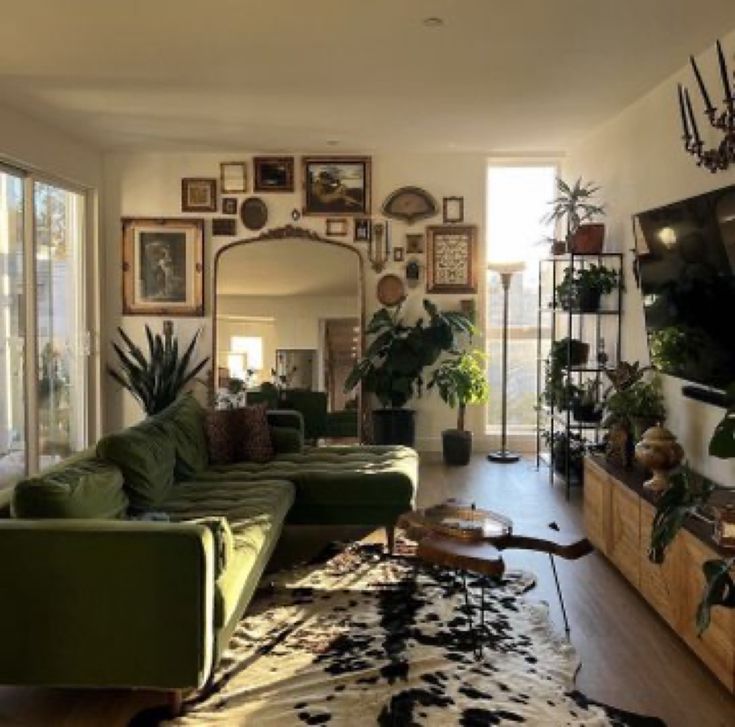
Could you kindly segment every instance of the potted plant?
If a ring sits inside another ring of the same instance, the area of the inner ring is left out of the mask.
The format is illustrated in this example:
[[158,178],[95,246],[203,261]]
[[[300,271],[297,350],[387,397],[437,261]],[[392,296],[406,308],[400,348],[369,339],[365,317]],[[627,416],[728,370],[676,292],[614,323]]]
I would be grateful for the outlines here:
[[570,266],[565,268],[563,278],[556,291],[558,302],[564,310],[575,310],[581,312],[595,312],[599,310],[601,296],[611,293],[621,281],[621,277],[618,271],[608,268],[603,265],[591,264],[582,268],[575,269]]
[[604,224],[591,222],[596,218],[605,215],[604,206],[596,204],[593,199],[600,188],[591,183],[583,184],[580,177],[572,187],[559,178],[556,182],[557,186],[557,197],[551,202],[552,208],[543,220],[547,222],[565,222],[566,227],[565,242],[566,251],[581,254],[596,254],[602,251],[605,228]]
[[550,448],[553,470],[559,474],[566,476],[568,470],[570,478],[581,481],[583,475],[583,462],[586,449],[585,444],[581,436],[577,434],[560,431],[555,432],[552,438],[548,430],[543,432],[542,436],[546,445]]
[[443,458],[447,465],[468,465],[472,451],[472,432],[465,430],[465,414],[467,405],[485,403],[488,398],[489,389],[486,376],[486,355],[479,350],[462,352],[444,361],[434,372],[427,388],[432,389],[435,385],[443,401],[453,408],[456,406],[458,410],[456,429],[449,429],[442,432]]
[[430,300],[423,300],[423,307],[429,319],[420,318],[412,325],[407,324],[401,316],[402,305],[379,309],[366,327],[366,334],[373,338],[364,355],[354,366],[346,380],[344,390],[348,394],[361,382],[366,392],[375,394],[382,407],[372,412],[374,441],[379,444],[404,444],[413,447],[415,440],[415,411],[405,406],[415,396],[421,396],[425,370],[435,364],[441,354],[456,350],[456,335],[461,334],[473,335],[475,329],[468,317],[459,312],[441,312]]
[[582,366],[587,362],[589,354],[589,344],[579,340],[567,337],[553,342],[546,362],[545,373],[545,388],[542,396],[545,404],[565,411],[571,406],[578,393],[578,388],[567,380],[565,368],[576,366]]
[[639,363],[620,362],[614,370],[606,369],[605,374],[611,380],[611,385],[605,393],[604,398],[605,418],[602,425],[610,429],[609,438],[619,445],[614,451],[608,448],[608,457],[626,467],[631,464],[634,444],[646,429],[664,420],[666,413],[660,382],[657,376],[651,377],[647,382],[644,378],[651,367],[641,367]]
[[582,386],[577,388],[577,394],[572,403],[572,413],[576,421],[583,423],[596,423],[601,421],[602,417],[602,407],[598,396],[599,392],[600,382],[598,378],[592,378],[583,383]]
[[195,334],[180,356],[178,340],[173,332],[173,322],[163,321],[163,335],[153,334],[149,326],[145,326],[148,349],[147,357],[122,329],[118,328],[119,334],[128,350],[124,350],[117,342],[112,344],[119,360],[119,368],[106,367],[110,376],[133,395],[148,416],[158,413],[171,404],[204,367],[208,361],[207,357],[195,364],[191,363],[199,332]]

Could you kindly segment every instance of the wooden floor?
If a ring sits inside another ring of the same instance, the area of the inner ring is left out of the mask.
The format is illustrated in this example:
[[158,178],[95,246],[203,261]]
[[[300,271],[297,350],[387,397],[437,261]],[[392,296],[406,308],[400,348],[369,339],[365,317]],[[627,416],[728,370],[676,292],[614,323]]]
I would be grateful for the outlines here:
[[[672,727],[735,727],[735,701],[646,603],[606,561],[596,553],[578,562],[560,562],[558,566],[572,628],[572,640],[583,661],[576,686],[590,697],[626,709],[661,717]],[[520,520],[555,521],[561,526],[581,528],[581,492],[575,489],[568,504],[560,487],[550,488],[547,471],[538,473],[528,460],[511,465],[490,464],[478,455],[468,468],[445,468],[436,456],[423,456],[419,505],[427,505],[452,497],[469,499]],[[156,695],[143,692],[80,691],[0,688],[0,725],[113,726],[127,724],[129,718],[144,706],[158,701]],[[365,534],[354,529],[294,528],[285,532],[272,564],[277,568],[322,547],[325,541],[337,537],[358,537]],[[547,557],[539,553],[506,553],[507,566],[529,569],[537,575],[539,585],[526,597],[548,601],[553,619],[560,629],[562,621]]]

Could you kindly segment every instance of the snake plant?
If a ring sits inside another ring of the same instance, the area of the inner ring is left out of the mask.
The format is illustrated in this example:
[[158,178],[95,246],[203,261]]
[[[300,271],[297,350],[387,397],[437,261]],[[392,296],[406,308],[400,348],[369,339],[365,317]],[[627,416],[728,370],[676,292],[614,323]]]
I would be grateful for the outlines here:
[[135,398],[148,416],[158,413],[172,403],[187,385],[203,368],[209,360],[208,356],[192,366],[191,361],[199,335],[198,330],[180,356],[178,340],[173,332],[173,324],[169,321],[164,321],[163,335],[153,333],[147,324],[145,328],[148,350],[146,355],[140,347],[135,344],[122,328],[117,329],[126,349],[114,341],[112,345],[119,360],[119,367],[115,368],[108,365],[107,370],[110,376]]

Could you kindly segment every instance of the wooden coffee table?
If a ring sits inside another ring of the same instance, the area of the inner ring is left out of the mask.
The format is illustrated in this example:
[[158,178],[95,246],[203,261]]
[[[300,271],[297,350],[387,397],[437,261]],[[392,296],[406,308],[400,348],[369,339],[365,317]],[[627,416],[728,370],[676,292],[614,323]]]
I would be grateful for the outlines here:
[[[462,575],[466,601],[470,607],[465,576],[467,572],[496,580],[504,573],[505,567],[502,551],[513,548],[548,553],[568,638],[570,631],[566,610],[553,556],[574,560],[589,554],[594,549],[586,537],[574,532],[563,532],[554,522],[547,525],[524,523],[518,533],[514,532],[514,522],[503,515],[450,499],[440,505],[404,513],[398,520],[398,526],[405,531],[407,537],[417,543],[416,557],[422,562],[459,571]],[[483,583],[480,618],[484,621],[484,580]]]

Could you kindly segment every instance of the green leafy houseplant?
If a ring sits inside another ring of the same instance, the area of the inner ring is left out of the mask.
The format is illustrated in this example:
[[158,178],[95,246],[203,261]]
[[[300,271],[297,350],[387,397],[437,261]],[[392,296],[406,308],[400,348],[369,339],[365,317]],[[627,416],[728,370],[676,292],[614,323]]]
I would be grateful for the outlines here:
[[589,351],[589,345],[576,339],[564,338],[553,342],[545,365],[545,385],[542,397],[545,404],[564,410],[570,408],[575,398],[579,393],[578,387],[566,380],[565,368],[569,366],[580,366],[587,362]]
[[573,247],[573,241],[581,226],[590,221],[605,214],[604,206],[600,205],[593,201],[600,188],[591,183],[583,183],[580,177],[571,187],[560,178],[556,180],[557,192],[555,199],[550,203],[552,207],[550,211],[544,218],[544,222],[565,222],[565,242],[568,251]]
[[601,403],[598,396],[600,385],[599,379],[595,378],[591,378],[586,381],[579,387],[572,403],[572,409],[574,418],[578,421],[583,422],[600,422],[602,415],[602,410]]
[[486,374],[486,355],[478,350],[460,352],[441,363],[434,371],[427,388],[431,389],[436,387],[443,401],[453,408],[457,406],[457,430],[447,430],[442,433],[444,460],[449,464],[468,464],[471,455],[472,443],[472,433],[465,430],[465,414],[467,405],[484,403],[488,400],[489,390]]
[[[475,329],[468,317],[459,312],[441,312],[430,300],[423,300],[423,308],[428,318],[420,317],[414,324],[408,324],[402,316],[402,304],[389,308],[382,308],[375,313],[366,328],[366,334],[373,338],[364,355],[355,365],[346,379],[344,389],[347,394],[362,382],[365,391],[376,395],[384,412],[402,410],[414,396],[420,396],[423,391],[425,370],[435,364],[441,354],[456,350],[456,337],[461,334],[473,335]],[[413,439],[413,414],[382,414],[377,410],[373,415],[375,438],[382,443],[410,443]]]
[[586,449],[585,443],[580,435],[573,433],[568,434],[563,431],[556,431],[552,439],[550,431],[546,430],[541,434],[545,444],[550,448],[554,470],[560,474],[566,475],[568,465],[570,476],[574,479],[581,480],[583,473],[583,462]]
[[[623,428],[638,439],[645,428],[665,419],[666,412],[660,380],[656,375],[649,381],[644,380],[644,376],[649,369],[640,367],[637,361],[634,365],[635,371],[628,379],[611,379],[613,384],[606,394],[604,402],[605,414],[603,426],[608,427],[617,426]],[[611,372],[606,370],[606,375],[611,378]]]
[[145,326],[148,347],[147,356],[143,352],[122,329],[117,328],[127,350],[117,343],[112,344],[119,361],[119,367],[115,368],[108,365],[107,370],[110,376],[135,398],[148,416],[158,413],[172,403],[184,389],[204,367],[209,360],[209,356],[193,365],[191,361],[200,332],[196,332],[180,356],[178,340],[173,332],[173,324],[169,321],[165,321],[163,327],[163,335],[153,334],[149,326]]
[[571,265],[565,268],[562,281],[557,287],[557,299],[562,308],[566,310],[578,310],[584,312],[593,312],[599,309],[601,295],[611,294],[621,282],[621,277],[618,271],[608,268],[603,265],[590,264],[588,267],[574,269]]

